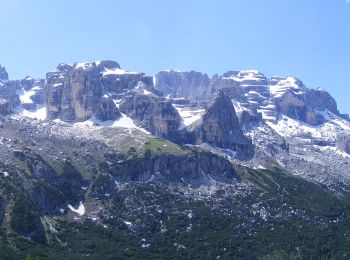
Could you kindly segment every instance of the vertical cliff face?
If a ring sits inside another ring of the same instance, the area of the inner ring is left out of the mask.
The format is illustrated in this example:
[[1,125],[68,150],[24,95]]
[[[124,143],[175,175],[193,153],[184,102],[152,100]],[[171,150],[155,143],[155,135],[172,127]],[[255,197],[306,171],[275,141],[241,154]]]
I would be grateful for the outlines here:
[[350,136],[344,133],[342,133],[337,135],[337,147],[339,150],[344,152],[350,155]]
[[65,121],[84,121],[90,118],[95,112],[100,100],[102,93],[102,86],[100,78],[100,72],[95,62],[91,63],[77,63],[72,66],[65,64],[60,64],[56,70],[47,74],[47,85],[46,90],[47,94],[46,99],[47,114],[49,119],[59,118]]
[[156,104],[153,112],[152,123],[152,127],[153,127],[152,131],[155,135],[160,137],[165,138],[172,140],[176,140],[177,133],[181,123],[181,117],[177,111],[170,102],[166,101],[161,101]]
[[5,116],[11,114],[12,112],[11,104],[9,100],[3,99],[0,98],[0,115]]
[[234,150],[241,150],[243,146],[250,145],[250,140],[244,136],[238,119],[231,101],[223,92],[219,92],[218,96],[214,101],[209,107],[206,113],[204,114],[202,122],[200,138],[199,141],[215,145],[222,148],[226,148]]
[[103,121],[111,120],[115,120],[121,117],[121,114],[119,110],[114,102],[112,98],[108,97],[102,97],[97,108],[96,113],[95,111],[95,116],[98,120]]
[[176,97],[186,97],[195,99],[199,99],[204,97],[208,94],[210,82],[208,75],[200,72],[191,71],[189,72],[183,72],[172,70],[168,71],[164,71],[158,72],[155,76],[155,87],[160,90],[166,95],[170,95]]
[[[118,117],[112,103],[106,100],[101,100],[101,97],[107,94],[115,97],[121,94],[125,95],[127,91],[132,91],[140,85],[153,89],[153,82],[151,77],[147,77],[142,73],[132,72],[126,71],[121,69],[118,63],[111,61],[103,61],[99,62],[77,63],[73,65],[63,64],[58,65],[57,69],[51,72],[47,73],[46,100],[47,113],[49,119],[59,118],[65,121],[84,121],[88,119],[97,112],[101,119],[111,120]],[[108,112],[104,109],[111,110]]]
[[181,117],[177,111],[170,102],[165,100],[154,94],[146,91],[142,89],[136,93],[133,94],[125,98],[123,102],[120,106],[120,110],[132,118],[142,126],[153,134],[160,137],[169,139],[174,140],[178,132],[181,122]]
[[330,96],[328,92],[318,89],[309,89],[298,79],[291,77],[286,78],[273,78],[271,81],[271,86],[272,98],[276,106],[276,111],[294,119],[301,121],[314,126],[323,123],[326,119],[318,112],[327,110],[339,116],[339,112],[337,109],[337,105],[334,99]]

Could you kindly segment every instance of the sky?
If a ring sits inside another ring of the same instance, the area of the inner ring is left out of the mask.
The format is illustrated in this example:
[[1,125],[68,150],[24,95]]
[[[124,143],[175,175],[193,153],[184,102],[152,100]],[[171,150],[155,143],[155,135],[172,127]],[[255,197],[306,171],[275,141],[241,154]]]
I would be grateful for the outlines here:
[[51,71],[61,62],[72,63],[77,61],[112,60],[118,61],[123,69],[144,72],[150,76],[163,69],[195,70],[210,74],[221,74],[229,70],[257,69],[269,77],[274,75],[281,76],[293,75],[299,78],[309,87],[320,87],[328,91],[337,100],[340,112],[350,113],[350,10],[350,0],[121,0],[0,0],[0,64],[6,67],[11,79],[21,79],[28,75],[35,77],[45,77],[46,72]]

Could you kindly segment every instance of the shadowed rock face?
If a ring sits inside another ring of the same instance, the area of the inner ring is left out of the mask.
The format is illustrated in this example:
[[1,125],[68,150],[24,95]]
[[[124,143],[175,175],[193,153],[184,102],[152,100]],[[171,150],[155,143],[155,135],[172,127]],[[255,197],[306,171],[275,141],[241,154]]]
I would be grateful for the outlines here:
[[141,82],[145,85],[154,87],[153,86],[152,77],[146,76],[142,73],[128,73],[124,74],[120,74],[120,75],[115,74],[111,74],[103,75],[101,79],[103,87],[106,92],[115,93],[120,93],[134,88]]
[[218,96],[211,105],[208,109],[206,113],[204,114],[201,129],[201,137],[199,141],[215,145],[222,148],[226,148],[235,150],[239,146],[250,145],[250,140],[244,136],[240,126],[240,124],[231,101],[223,92],[220,92]]
[[9,100],[13,108],[19,105],[20,104],[20,100],[18,95],[17,93],[20,88],[21,88],[20,83],[20,81],[11,81],[1,82],[0,80],[0,98]]
[[121,114],[119,110],[116,106],[112,98],[108,97],[102,97],[100,101],[99,105],[96,112],[95,113],[96,118],[102,121],[113,120],[115,120],[121,117]]
[[166,95],[171,95],[175,97],[186,97],[196,99],[202,98],[208,94],[207,92],[210,84],[210,80],[207,74],[204,74],[200,72],[191,71],[189,72],[182,72],[172,70],[168,71],[162,71],[157,73],[155,77],[155,88],[160,90]]
[[11,114],[12,112],[11,104],[9,100],[4,99],[0,99],[0,115],[4,116],[7,115]]
[[262,122],[262,115],[256,111],[254,110],[244,110],[237,114],[238,119],[242,128],[247,129],[251,128],[253,126],[257,125]]
[[238,157],[245,158],[250,157],[253,152],[253,148],[251,140],[244,135],[238,119],[231,101],[224,93],[223,91],[220,91],[218,95],[208,108],[202,119],[195,124],[189,127],[184,129],[183,138],[182,142],[185,143],[198,144],[207,143],[220,148],[233,150],[238,152]]
[[347,153],[348,154],[350,154],[350,136],[345,134],[338,134],[337,137],[337,145],[338,149]]
[[153,112],[153,116],[152,121],[153,127],[152,131],[155,135],[163,138],[167,138],[171,140],[176,140],[177,133],[181,123],[181,118],[177,110],[173,106],[170,102],[166,101],[161,101],[157,103]]
[[177,111],[169,101],[163,100],[154,94],[150,94],[134,93],[134,94],[126,98],[120,106],[120,110],[124,113],[131,117],[139,123],[153,134],[160,137],[175,140],[178,133],[178,129],[181,123],[181,118]]
[[0,80],[8,80],[8,74],[5,68],[6,67],[2,67],[0,64]]
[[[194,187],[198,187],[201,185],[210,185],[208,176],[209,176],[216,180],[231,183],[237,182],[240,178],[230,163],[230,162],[218,156],[214,156],[209,153],[192,153],[194,154],[172,155],[152,156],[146,160],[130,164],[120,164],[112,165],[110,169],[111,174],[116,176],[117,180],[122,182],[127,181],[132,181],[145,182],[150,179],[153,174],[157,172],[159,173],[161,177],[165,179],[170,177],[174,180],[186,180]],[[192,160],[188,158],[192,156]]]
[[155,95],[146,95],[138,93],[134,93],[124,98],[124,100],[120,106],[121,111],[137,121],[142,123],[143,127],[150,129],[151,127],[148,120],[153,116],[154,109],[156,105],[157,102],[159,102],[159,97]]

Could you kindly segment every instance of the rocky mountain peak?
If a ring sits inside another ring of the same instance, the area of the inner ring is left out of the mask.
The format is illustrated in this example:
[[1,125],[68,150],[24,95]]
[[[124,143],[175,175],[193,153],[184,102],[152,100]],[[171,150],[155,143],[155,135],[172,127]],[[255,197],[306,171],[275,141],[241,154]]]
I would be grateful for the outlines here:
[[239,151],[243,149],[243,146],[249,145],[250,141],[243,133],[237,116],[233,105],[230,99],[225,95],[223,91],[220,91],[217,96],[211,104],[204,115],[202,121],[203,121],[201,129],[202,129],[202,141],[206,143],[217,145],[218,147],[231,149],[235,151]]
[[0,80],[8,80],[8,74],[5,68],[6,67],[2,67],[0,64]]

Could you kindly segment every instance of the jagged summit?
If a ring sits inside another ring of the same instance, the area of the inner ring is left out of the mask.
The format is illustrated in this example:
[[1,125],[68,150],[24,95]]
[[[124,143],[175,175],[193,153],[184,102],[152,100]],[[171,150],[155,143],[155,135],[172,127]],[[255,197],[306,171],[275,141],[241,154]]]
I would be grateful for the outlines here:
[[8,74],[4,66],[3,68],[0,63],[0,80],[8,80],[9,78],[8,79]]

